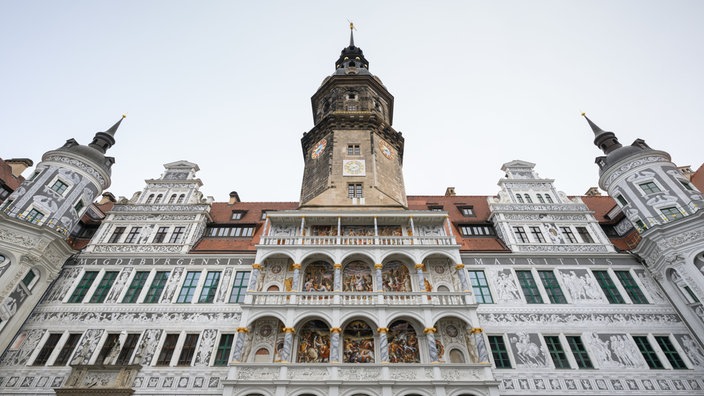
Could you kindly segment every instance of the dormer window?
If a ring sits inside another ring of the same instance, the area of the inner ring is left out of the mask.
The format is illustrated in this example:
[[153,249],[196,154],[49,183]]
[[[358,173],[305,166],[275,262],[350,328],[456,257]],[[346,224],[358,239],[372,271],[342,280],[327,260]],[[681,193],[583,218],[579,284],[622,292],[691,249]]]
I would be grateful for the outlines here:
[[232,220],[238,220],[242,219],[246,212],[244,211],[233,211],[231,217]]
[[474,211],[472,206],[461,206],[457,209],[461,212],[464,217],[474,217],[475,215]]

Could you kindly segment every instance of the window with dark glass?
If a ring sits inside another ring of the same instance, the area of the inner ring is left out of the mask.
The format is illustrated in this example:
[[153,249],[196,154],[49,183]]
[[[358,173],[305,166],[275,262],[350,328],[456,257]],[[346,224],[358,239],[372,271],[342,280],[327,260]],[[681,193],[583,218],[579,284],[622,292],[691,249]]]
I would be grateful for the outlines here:
[[79,213],[80,211],[84,206],[84,204],[82,200],[78,200],[73,207],[76,212]]
[[363,196],[363,192],[362,183],[348,183],[347,188],[347,194],[348,198],[362,198]]
[[37,366],[41,366],[46,364],[49,358],[53,351],[56,347],[61,337],[61,334],[50,334],[33,363],[32,365]]
[[[25,287],[29,288],[29,287],[32,283],[32,282],[36,277],[36,272],[33,270],[31,268],[23,278],[21,282]],[[0,262],[2,261],[1,259]]]
[[496,368],[512,368],[506,345],[504,341],[503,336],[488,336],[489,342],[490,347]]
[[243,225],[241,226],[229,226],[225,227],[213,226],[209,227],[206,232],[206,236],[211,237],[250,237],[254,234],[255,226],[251,225]]
[[639,184],[639,185],[643,192],[646,194],[656,193],[661,191],[657,184],[653,182],[647,182]]
[[649,304],[646,298],[631,275],[629,271],[614,271],[617,277],[634,304]]
[[119,354],[115,364],[122,365],[129,364],[130,360],[135,349],[136,349],[140,334],[136,334],[128,334],[125,340],[121,350]]
[[143,303],[158,303],[164,288],[169,277],[169,271],[160,271],[156,273],[154,278],[148,290]]
[[231,303],[240,303],[244,301],[244,299],[248,285],[250,277],[250,272],[246,271],[238,271],[235,275],[233,283],[231,295],[229,301]]
[[199,336],[199,334],[187,334],[177,363],[180,366],[186,366],[190,365],[195,351]]
[[613,281],[609,275],[607,271],[592,271],[595,277],[602,290],[606,296],[609,303],[614,304],[624,304],[625,302],[618,289]]
[[586,227],[575,227],[577,231],[583,242],[584,243],[594,243],[594,241],[587,229]]
[[639,219],[637,220],[636,220],[635,224],[639,231],[644,231],[648,228],[647,227],[643,221]]
[[244,211],[233,211],[231,217],[232,220],[238,220],[242,219],[242,218],[246,212]]
[[98,271],[86,271],[81,280],[78,284],[72,295],[67,302],[72,303],[78,303],[82,302],[85,296],[92,285],[93,282],[97,276]]
[[131,228],[125,239],[124,243],[133,243],[137,242],[137,239],[141,231],[142,227],[136,226]]
[[162,194],[158,194],[154,202],[156,204],[161,203],[163,198],[163,195]]
[[544,336],[545,341],[550,355],[554,364],[556,369],[567,369],[571,368],[568,360],[563,348],[561,344],[558,336]]
[[683,218],[684,216],[680,210],[676,207],[669,207],[665,208],[659,209],[664,217],[669,220]]
[[197,271],[189,271],[187,273],[179,295],[176,302],[179,303],[190,303],[197,287],[201,272]]
[[561,289],[559,284],[553,271],[543,270],[545,271],[538,271],[539,276],[542,282],[549,299],[551,303],[558,304],[566,304],[567,302]]
[[175,227],[174,230],[171,235],[169,241],[169,243],[181,243],[185,230],[185,227],[179,226],[181,227]]
[[28,214],[25,219],[29,222],[36,224],[40,222],[45,216],[43,212],[42,214],[39,210],[32,208]]
[[518,242],[523,243],[528,243],[529,241],[526,233],[523,227],[521,226],[515,226],[514,228],[513,226],[514,233],[516,237]]
[[127,227],[116,227],[113,232],[113,233],[110,238],[109,237],[108,243],[118,243],[126,228]]
[[617,195],[616,196],[616,200],[622,205],[620,206],[624,206],[628,205],[628,203],[626,199],[620,194],[619,194]]
[[490,225],[458,225],[459,229],[463,236],[491,236],[496,235],[495,229]]
[[153,241],[153,243],[163,243],[164,240],[167,234],[169,227],[159,227],[156,232]]
[[530,226],[529,228],[530,232],[533,236],[534,239],[539,243],[544,243],[545,239],[539,226]]
[[57,357],[53,363],[54,366],[63,366],[67,364],[73,352],[76,347],[81,336],[81,334],[69,334],[67,339],[60,351]]
[[690,191],[694,191],[694,190],[693,186],[689,182],[681,180],[678,179],[681,184],[688,190]]
[[684,286],[683,288],[690,298],[691,302],[697,303],[701,301],[699,299],[689,286]]
[[89,301],[91,303],[102,303],[105,299],[114,282],[118,275],[118,271],[109,271],[104,273],[104,275],[98,285],[94,292]]
[[181,204],[184,203],[185,199],[185,194],[180,194],[177,201],[177,204]]
[[562,233],[565,237],[569,243],[577,243],[577,239],[572,231],[572,229],[568,226],[564,227],[560,227],[560,229]]
[[526,298],[527,303],[532,304],[539,304],[543,302],[541,295],[532,273],[528,270],[524,270],[522,271],[516,271],[517,276],[521,287],[523,291]]
[[214,362],[214,366],[227,366],[229,359],[234,338],[234,334],[222,334],[218,345],[216,354]]
[[638,348],[646,362],[651,369],[663,369],[664,367],[662,364],[655,351],[652,347],[646,336],[634,336],[633,338]]
[[358,144],[348,144],[347,147],[347,154],[350,155],[360,155],[361,153],[360,145]]
[[687,367],[674,346],[670,340],[668,336],[655,336],[656,342],[657,342],[673,369],[687,369]]
[[176,199],[177,199],[177,195],[176,194],[172,194],[170,198],[169,199],[168,203],[171,204],[175,203]]
[[67,184],[61,180],[56,180],[52,186],[49,188],[54,191],[60,195],[64,195],[62,194],[67,190],[68,186],[68,184]]
[[179,336],[178,334],[167,334],[163,345],[156,363],[157,366],[167,366],[170,364]]
[[475,215],[474,211],[472,206],[460,206],[458,208],[463,216],[466,217],[474,217]]
[[477,303],[493,303],[493,301],[488,283],[484,273],[484,271],[468,271],[469,276],[474,295]]
[[122,303],[135,303],[137,300],[144,286],[149,275],[149,271],[139,271],[135,273],[135,274],[130,285],[127,290],[123,298]]
[[217,271],[209,271],[206,276],[206,278],[202,289],[200,295],[198,302],[201,303],[210,303],[214,301],[220,278],[221,272]]
[[155,195],[154,194],[150,194],[147,199],[146,202],[146,204],[151,204],[154,199]]
[[590,369],[594,368],[589,356],[583,343],[580,336],[567,336],[566,338],[577,364],[580,369]]

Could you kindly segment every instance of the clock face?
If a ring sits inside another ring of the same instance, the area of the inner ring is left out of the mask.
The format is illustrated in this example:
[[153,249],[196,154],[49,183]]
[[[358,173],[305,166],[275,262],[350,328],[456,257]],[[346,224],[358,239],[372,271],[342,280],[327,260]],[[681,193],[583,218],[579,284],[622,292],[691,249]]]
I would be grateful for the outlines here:
[[365,162],[362,160],[343,160],[343,176],[365,176]]
[[391,159],[393,156],[393,151],[391,147],[386,143],[382,141],[379,145],[380,149],[382,153],[387,159]]
[[313,159],[317,159],[324,151],[326,147],[327,143],[326,139],[322,139],[315,145],[311,152],[311,158]]

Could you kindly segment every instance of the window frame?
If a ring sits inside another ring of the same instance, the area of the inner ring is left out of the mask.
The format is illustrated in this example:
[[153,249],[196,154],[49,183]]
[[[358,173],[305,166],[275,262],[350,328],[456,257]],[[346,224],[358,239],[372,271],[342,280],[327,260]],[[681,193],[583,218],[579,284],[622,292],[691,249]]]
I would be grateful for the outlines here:
[[661,187],[653,180],[649,180],[651,181],[641,182],[643,183],[638,183],[638,186],[643,193],[644,195],[648,195],[662,192],[663,191]]
[[71,185],[60,178],[56,177],[48,188],[57,194],[63,197],[70,189]]
[[550,303],[555,304],[568,304],[565,296],[561,289],[561,287],[553,270],[539,270],[538,273],[539,277],[548,297]]
[[495,367],[498,369],[509,369],[513,368],[506,344],[503,335],[489,335],[488,338],[489,345],[494,363]]
[[525,230],[526,229],[522,226],[514,226],[513,228],[514,236],[516,236],[518,243],[529,243],[528,235]]
[[188,271],[181,286],[181,289],[177,298],[176,303],[192,303],[195,292],[198,287],[198,285],[202,271]]
[[180,334],[176,333],[167,333],[165,336],[164,341],[161,347],[155,366],[169,366],[173,357],[179,338]]
[[[251,276],[251,271],[237,271],[233,279],[230,296],[228,300],[229,303],[243,303],[245,298]],[[237,290],[237,294],[235,294],[235,290]],[[240,273],[242,276],[240,277]]]
[[118,276],[119,271],[105,271],[101,279],[88,302],[91,303],[104,303],[107,297],[109,292]]
[[64,366],[68,364],[72,355],[75,350],[82,335],[81,333],[69,333],[67,338],[52,365],[53,366]]
[[81,279],[67,301],[67,303],[82,303],[93,284],[98,275],[99,271],[85,271]]
[[657,354],[655,350],[646,336],[633,336],[633,339],[641,354],[650,369],[663,369],[665,368]]
[[361,155],[361,147],[359,143],[350,143],[352,144],[347,144],[347,155],[353,156],[357,156]]
[[185,337],[184,342],[181,348],[177,362],[177,366],[190,366],[192,362],[195,355],[196,348],[200,337],[200,333],[187,333]]
[[558,336],[548,336],[544,335],[543,337],[549,354],[551,358],[556,369],[570,369],[572,368],[570,364],[565,351]]
[[349,199],[360,198],[364,198],[363,189],[363,183],[347,183],[347,198]]
[[681,370],[682,369],[688,369],[687,365],[681,357],[679,353],[673,343],[668,336],[654,336],[655,340],[658,345],[673,369]]
[[220,337],[213,362],[213,366],[219,367],[222,366],[227,366],[229,362],[233,344],[234,343],[235,335],[231,333],[224,333],[220,335]]
[[576,231],[583,243],[587,244],[596,243],[594,239],[589,231],[587,227],[579,226],[575,226]]
[[52,354],[56,348],[63,334],[61,333],[50,333],[36,357],[32,363],[32,366],[43,366],[47,364]]
[[578,243],[578,241],[575,235],[570,226],[559,226],[561,233],[565,236],[569,244],[574,244]]
[[170,271],[157,271],[155,275],[150,284],[150,286],[144,299],[143,303],[159,303],[165,287],[170,277]]
[[460,205],[462,206],[457,206],[458,210],[459,210],[463,217],[476,217],[476,214],[472,205]]
[[574,358],[579,369],[594,369],[594,366],[583,342],[580,336],[565,336],[566,340]]
[[[198,299],[198,303],[210,303],[214,302],[217,292],[221,277],[221,271],[208,271],[204,282]],[[214,279],[211,278],[211,274]]]
[[142,227],[140,226],[132,226],[127,234],[123,243],[137,243],[140,235],[141,233]]
[[150,271],[136,271],[128,287],[126,292],[121,301],[123,303],[136,303],[143,289],[150,274]]
[[170,227],[168,226],[162,226],[158,227],[154,237],[152,241],[152,243],[163,243],[166,238],[167,235]]
[[667,221],[680,219],[685,217],[685,215],[680,208],[676,205],[674,206],[663,207],[658,209],[663,217],[664,217]]
[[168,243],[174,244],[178,244],[182,243],[182,240],[185,235],[185,226],[175,226],[169,238],[169,242]]
[[605,296],[610,304],[625,304],[626,302],[615,283],[611,277],[607,270],[591,270],[595,278]]
[[472,288],[476,303],[481,304],[492,304],[494,303],[489,284],[485,274],[483,270],[467,270],[470,281],[470,285]]
[[119,243],[120,240],[126,229],[126,227],[124,226],[118,226],[113,229],[113,233],[111,235],[108,239],[107,243]]
[[121,347],[120,352],[115,362],[116,365],[125,365],[129,364],[132,359],[132,356],[137,347],[139,339],[141,335],[140,333],[128,333],[124,343]]
[[516,276],[520,285],[527,303],[530,304],[544,304],[544,301],[540,292],[539,286],[535,280],[533,273],[529,270],[516,270]]
[[614,273],[631,300],[633,304],[648,304],[650,303],[640,288],[631,274],[629,270],[622,270],[618,271],[614,271]]

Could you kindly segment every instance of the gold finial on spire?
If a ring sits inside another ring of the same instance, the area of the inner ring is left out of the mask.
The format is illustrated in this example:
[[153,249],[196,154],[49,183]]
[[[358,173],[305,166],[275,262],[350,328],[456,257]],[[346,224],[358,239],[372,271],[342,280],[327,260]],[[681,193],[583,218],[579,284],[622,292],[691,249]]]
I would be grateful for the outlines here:
[[125,114],[122,114],[122,117],[123,119],[127,117],[127,113],[123,113]]
[[581,116],[586,117],[586,113],[585,112],[581,112]]
[[354,23],[350,21],[349,23],[350,27],[350,30],[355,30],[354,25]]

